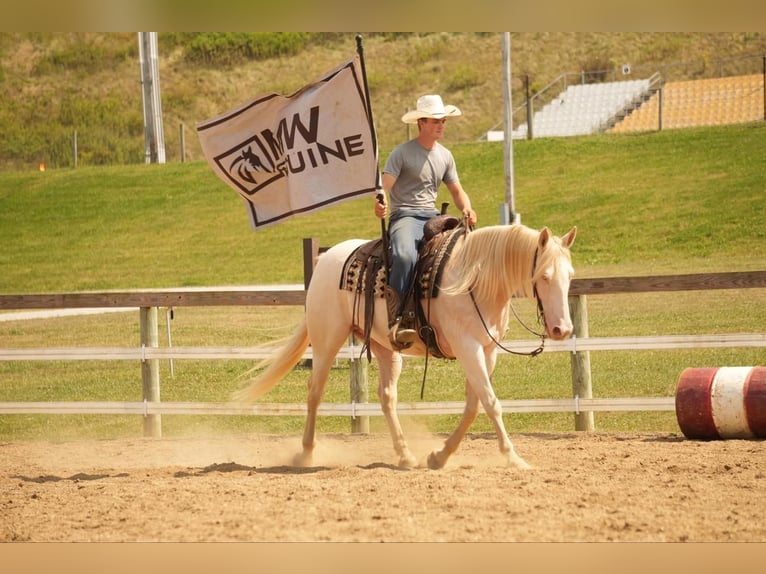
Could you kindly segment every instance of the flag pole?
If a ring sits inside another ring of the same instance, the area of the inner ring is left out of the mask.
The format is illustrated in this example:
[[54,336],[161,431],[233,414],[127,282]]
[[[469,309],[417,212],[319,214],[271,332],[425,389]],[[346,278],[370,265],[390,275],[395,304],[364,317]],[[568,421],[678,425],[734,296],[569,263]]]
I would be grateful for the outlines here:
[[[363,82],[365,98],[367,109],[368,119],[371,131],[374,137],[372,142],[373,146],[373,151],[377,158],[377,135],[375,129],[373,118],[372,109],[367,78],[364,56],[363,41],[361,34],[357,34],[356,37],[357,52],[359,56]],[[378,187],[377,178],[378,180],[378,173],[376,173],[376,187]]]
[[[356,34],[356,40],[357,50],[360,60],[360,65],[362,73],[364,90],[368,116],[371,132],[373,135],[373,149],[375,157],[378,158],[377,149],[377,137],[374,124],[369,89],[364,58],[363,40],[361,34]],[[385,217],[381,218],[381,236],[383,243],[383,263],[387,275],[389,266],[388,255],[388,240]],[[376,168],[376,177],[375,186],[378,191],[376,198],[378,202],[383,203],[384,199],[384,193],[380,185],[380,181],[379,164]]]

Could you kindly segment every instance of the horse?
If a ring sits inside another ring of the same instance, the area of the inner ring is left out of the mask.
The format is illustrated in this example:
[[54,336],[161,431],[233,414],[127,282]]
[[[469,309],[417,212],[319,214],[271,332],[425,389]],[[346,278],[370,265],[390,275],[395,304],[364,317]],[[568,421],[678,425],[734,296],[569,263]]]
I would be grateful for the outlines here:
[[[457,359],[465,374],[465,407],[459,424],[440,450],[431,451],[426,460],[428,468],[441,469],[456,450],[478,414],[480,404],[494,425],[501,453],[509,466],[524,469],[532,468],[515,450],[504,426],[501,406],[490,382],[496,362],[498,345],[507,330],[512,297],[521,296],[536,300],[544,337],[562,341],[570,336],[573,328],[568,308],[568,291],[574,273],[570,251],[576,235],[576,226],[562,237],[554,236],[546,226],[539,231],[520,224],[481,227],[464,234],[457,241],[443,268],[439,296],[417,303],[428,308],[428,315],[438,343],[447,357]],[[338,352],[351,334],[362,337],[362,320],[365,316],[364,302],[357,300],[354,293],[339,286],[342,270],[349,255],[368,240],[348,239],[335,245],[319,256],[306,294],[304,318],[294,332],[276,352],[260,366],[265,369],[237,394],[240,400],[253,401],[270,390],[298,363],[310,343],[313,350],[312,368],[308,383],[307,414],[302,441],[302,451],[295,456],[294,465],[304,467],[312,465],[312,454],[316,445],[316,417],[330,369]],[[402,370],[402,355],[425,356],[428,347],[418,340],[409,349],[395,350],[390,343],[386,302],[384,298],[374,298],[372,327],[369,333],[369,350],[379,363],[378,397],[401,469],[417,467],[419,462],[409,449],[397,415],[397,383]]]

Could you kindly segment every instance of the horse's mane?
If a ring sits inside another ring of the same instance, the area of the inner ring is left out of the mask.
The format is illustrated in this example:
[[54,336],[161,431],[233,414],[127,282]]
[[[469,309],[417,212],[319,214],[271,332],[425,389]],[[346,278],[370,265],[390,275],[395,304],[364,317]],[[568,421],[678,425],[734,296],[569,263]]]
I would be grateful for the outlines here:
[[[508,301],[514,294],[532,298],[533,282],[538,278],[532,276],[540,232],[522,225],[501,225],[479,228],[467,234],[465,239],[457,244],[451,256],[449,265],[455,273],[457,278],[453,284],[442,286],[445,292],[456,294],[472,291],[478,300]],[[540,274],[545,269],[550,267],[552,259],[560,254],[562,248],[560,238],[552,236],[546,247],[537,254],[536,274]]]

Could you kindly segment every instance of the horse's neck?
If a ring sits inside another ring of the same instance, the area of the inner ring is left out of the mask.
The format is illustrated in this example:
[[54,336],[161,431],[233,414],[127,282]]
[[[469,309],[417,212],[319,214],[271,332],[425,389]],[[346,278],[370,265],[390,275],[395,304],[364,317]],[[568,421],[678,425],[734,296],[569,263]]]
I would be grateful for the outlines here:
[[455,279],[455,284],[466,290],[470,289],[476,296],[488,303],[506,305],[513,295],[521,293],[531,297],[531,263],[539,233],[522,225],[493,226],[479,229],[469,234],[457,252],[454,270],[460,276]]

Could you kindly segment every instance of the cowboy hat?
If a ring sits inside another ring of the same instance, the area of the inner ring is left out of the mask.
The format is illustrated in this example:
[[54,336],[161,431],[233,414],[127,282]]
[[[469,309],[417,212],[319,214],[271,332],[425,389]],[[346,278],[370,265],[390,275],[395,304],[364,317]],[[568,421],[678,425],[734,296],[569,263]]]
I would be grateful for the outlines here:
[[447,117],[461,116],[462,112],[454,105],[444,105],[439,95],[425,95],[418,98],[416,109],[405,113],[402,117],[403,123],[415,124],[419,118],[428,118],[441,119]]

